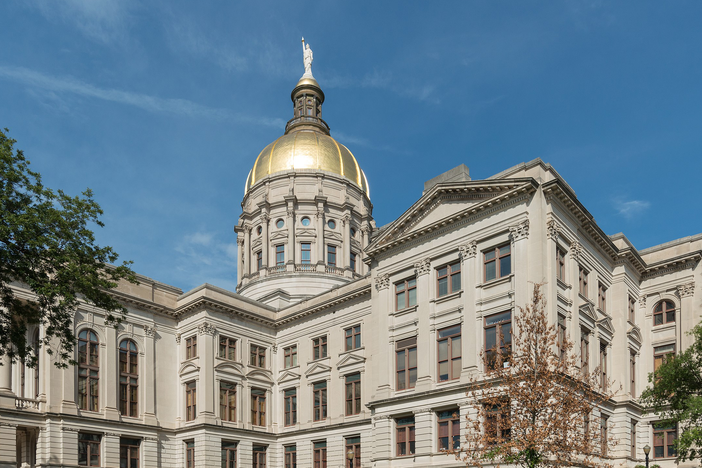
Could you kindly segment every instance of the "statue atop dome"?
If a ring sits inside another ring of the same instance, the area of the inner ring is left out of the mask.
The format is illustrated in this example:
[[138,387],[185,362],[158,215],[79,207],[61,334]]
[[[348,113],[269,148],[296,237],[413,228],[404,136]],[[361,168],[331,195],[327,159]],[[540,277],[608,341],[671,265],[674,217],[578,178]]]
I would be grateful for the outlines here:
[[307,76],[312,77],[311,67],[313,60],[313,53],[310,47],[309,43],[305,44],[304,36],[302,39],[303,53],[303,59],[305,71],[303,76]]

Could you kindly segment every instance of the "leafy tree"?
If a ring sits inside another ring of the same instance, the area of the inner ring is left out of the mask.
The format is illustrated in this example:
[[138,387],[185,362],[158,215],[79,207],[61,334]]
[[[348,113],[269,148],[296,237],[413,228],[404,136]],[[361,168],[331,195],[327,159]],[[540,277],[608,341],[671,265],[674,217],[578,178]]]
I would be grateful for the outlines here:
[[676,355],[671,359],[666,359],[654,373],[649,374],[649,385],[642,393],[640,399],[647,412],[655,414],[661,418],[661,423],[676,424],[679,432],[675,445],[677,452],[677,459],[682,462],[702,458],[702,324],[699,324],[687,333],[694,337],[694,343],[684,351]]
[[601,431],[600,419],[595,419],[600,407],[614,396],[609,382],[603,382],[600,370],[589,371],[580,369],[580,358],[573,350],[573,345],[565,333],[559,333],[557,325],[548,325],[541,285],[536,284],[530,304],[512,316],[513,331],[498,337],[497,346],[481,355],[486,371],[482,376],[474,376],[467,393],[472,404],[472,413],[466,416],[467,423],[464,444],[452,452],[468,466],[479,467],[489,463],[515,465],[527,468],[573,466],[610,468],[606,455],[615,443],[609,431]]
[[[110,292],[121,279],[136,283],[136,277],[129,267],[130,261],[112,267],[118,256],[111,247],[101,247],[95,244],[95,237],[89,226],[93,224],[102,227],[99,217],[103,212],[88,188],[81,196],[72,197],[59,190],[55,192],[42,184],[40,174],[31,171],[22,151],[14,149],[15,140],[8,137],[6,128],[0,135],[0,355],[8,354],[13,360],[19,359],[31,366],[36,363],[37,349],[27,339],[27,327],[42,324],[45,336],[37,346],[44,346],[53,355],[57,366],[64,367],[70,362],[75,339],[72,322],[77,306],[84,301],[93,304],[107,312],[107,324],[117,324],[126,310]],[[32,295],[28,296],[21,291],[30,289]]]

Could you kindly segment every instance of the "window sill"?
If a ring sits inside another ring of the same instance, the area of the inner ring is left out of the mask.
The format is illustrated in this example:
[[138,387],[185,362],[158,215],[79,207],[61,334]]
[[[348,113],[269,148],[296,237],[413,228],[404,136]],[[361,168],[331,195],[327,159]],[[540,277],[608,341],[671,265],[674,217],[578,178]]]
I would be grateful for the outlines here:
[[557,285],[564,289],[569,289],[573,286],[569,284],[562,280],[557,278]]
[[653,325],[652,328],[653,331],[666,331],[670,329],[675,329],[676,327],[675,321],[670,323],[668,323],[657,325]]
[[347,354],[362,350],[366,349],[365,348],[364,346],[360,346],[362,347],[352,349],[350,350],[340,352],[339,355],[340,357]]
[[307,363],[308,366],[313,364],[316,363],[321,362],[326,360],[330,360],[331,358],[328,354],[327,356],[321,357],[320,358],[309,361]]
[[440,380],[437,379],[436,384],[439,385],[446,385],[446,384],[458,382],[461,379],[459,378],[452,378],[454,379]]
[[437,303],[441,303],[449,301],[453,299],[458,298],[462,295],[463,290],[459,290],[437,298],[430,301],[431,302]]
[[418,307],[419,306],[415,305],[413,306],[408,307],[398,310],[394,311],[391,315],[395,316],[399,316],[407,314],[416,311]]
[[481,288],[486,289],[490,288],[499,284],[503,284],[512,281],[512,277],[514,277],[514,273],[510,273],[510,274],[501,278],[496,278],[489,281],[485,281],[484,283],[480,283],[475,286],[477,288]]
[[295,369],[299,369],[299,363],[298,365],[287,367],[285,367],[281,370],[284,371],[289,371]]
[[593,306],[594,308],[594,302],[591,301],[588,297],[584,295],[580,292],[578,292],[578,295],[581,300]]

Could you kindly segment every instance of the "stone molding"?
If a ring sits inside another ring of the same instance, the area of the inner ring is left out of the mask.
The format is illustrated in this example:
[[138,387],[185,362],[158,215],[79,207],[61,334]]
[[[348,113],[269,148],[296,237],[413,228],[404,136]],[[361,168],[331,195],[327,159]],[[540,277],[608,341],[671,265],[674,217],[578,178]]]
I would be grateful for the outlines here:
[[638,298],[639,307],[641,308],[645,308],[646,306],[646,299],[647,299],[645,295],[643,295]]
[[375,286],[377,291],[380,291],[389,288],[389,276],[388,274],[384,274],[375,278]]
[[198,334],[201,335],[206,334],[214,336],[216,332],[216,330],[215,326],[207,322],[204,322],[198,326]]
[[430,259],[426,258],[414,264],[415,271],[415,275],[418,277],[427,274],[429,274],[431,270]]
[[143,326],[145,336],[150,337],[154,337],[156,332],[156,327],[146,325]]
[[413,413],[414,415],[427,413],[431,413],[434,411],[430,408],[426,407],[424,408],[418,408],[413,410]]
[[529,221],[530,220],[526,219],[519,224],[509,227],[511,241],[513,244],[519,240],[528,238],[529,232]]
[[180,333],[176,333],[175,338],[176,343],[179,344],[181,343],[181,335]]
[[465,260],[476,257],[477,253],[477,241],[472,241],[466,244],[459,245],[459,250],[462,260],[466,261]]
[[555,220],[552,219],[547,222],[547,236],[548,238],[553,240],[557,240],[560,232],[560,228],[558,224]]
[[572,255],[574,259],[578,260],[582,257],[583,249],[582,244],[578,241],[576,240],[571,243],[570,247],[571,255]]
[[238,236],[237,239],[237,243],[238,245],[243,247],[244,245],[244,238],[240,236]]
[[677,286],[677,291],[680,297],[687,297],[692,296],[694,295],[694,291],[695,283],[691,282],[686,284]]

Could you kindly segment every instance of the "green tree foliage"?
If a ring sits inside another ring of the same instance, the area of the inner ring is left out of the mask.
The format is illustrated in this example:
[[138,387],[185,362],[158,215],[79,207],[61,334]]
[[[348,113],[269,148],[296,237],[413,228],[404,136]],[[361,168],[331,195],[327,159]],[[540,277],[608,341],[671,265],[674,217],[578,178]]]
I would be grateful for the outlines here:
[[[36,363],[37,344],[27,341],[27,327],[42,324],[45,333],[38,346],[45,346],[59,368],[70,363],[75,340],[72,321],[79,304],[84,301],[107,311],[107,324],[117,324],[126,310],[110,292],[121,278],[136,283],[136,278],[128,262],[112,267],[118,256],[111,247],[101,247],[96,244],[90,225],[104,226],[99,218],[103,213],[88,188],[81,196],[72,197],[59,190],[55,192],[42,184],[40,174],[29,170],[29,162],[20,150],[14,150],[15,140],[7,137],[7,128],[0,136],[0,356],[7,354],[14,360],[19,359],[31,366]],[[31,296],[24,293],[27,289],[33,292]]]
[[678,354],[674,358],[665,360],[654,373],[649,374],[649,386],[642,394],[640,400],[647,412],[655,414],[661,418],[661,423],[668,423],[677,424],[679,433],[676,443],[677,456],[679,461],[693,460],[702,458],[702,324],[699,324],[687,333],[694,337],[694,343],[686,350]]

